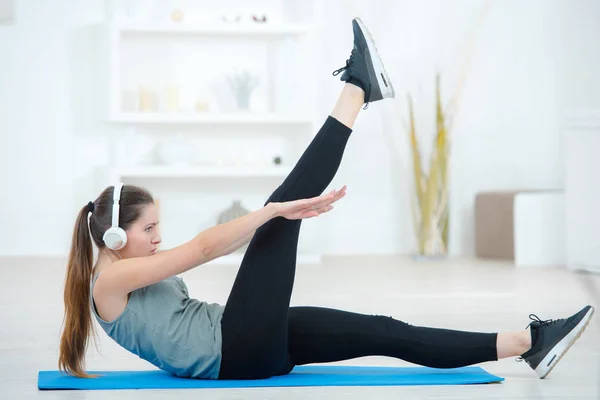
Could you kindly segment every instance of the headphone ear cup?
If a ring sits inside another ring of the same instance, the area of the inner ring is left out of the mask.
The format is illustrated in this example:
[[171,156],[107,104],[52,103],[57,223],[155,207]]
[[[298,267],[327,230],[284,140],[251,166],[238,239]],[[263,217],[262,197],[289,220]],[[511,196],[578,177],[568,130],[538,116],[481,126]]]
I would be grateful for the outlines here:
[[127,241],[127,237],[126,233],[122,228],[118,227],[111,227],[105,232],[103,236],[103,240],[107,247],[112,250],[119,250],[126,246]]

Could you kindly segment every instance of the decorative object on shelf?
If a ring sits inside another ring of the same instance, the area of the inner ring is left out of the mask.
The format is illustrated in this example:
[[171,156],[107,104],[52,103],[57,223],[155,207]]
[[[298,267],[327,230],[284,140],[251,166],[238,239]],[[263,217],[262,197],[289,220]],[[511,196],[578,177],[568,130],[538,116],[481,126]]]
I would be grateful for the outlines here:
[[172,21],[175,22],[179,23],[183,21],[184,16],[183,12],[179,9],[176,9],[172,11],[170,16]]
[[233,200],[232,204],[226,209],[220,213],[217,222],[218,224],[222,224],[238,218],[246,215],[250,213],[250,211],[243,207],[240,200]]
[[[233,220],[248,214],[251,212],[243,207],[240,200],[234,200],[230,206],[219,214],[218,221],[217,219],[217,224],[222,224]],[[241,252],[247,248],[248,244],[247,244],[236,251]]]
[[173,166],[187,166],[193,164],[195,155],[194,148],[188,140],[185,140],[182,134],[178,134],[177,136],[171,139],[163,141],[157,150],[160,160],[166,164]]
[[[209,112],[213,112],[217,111],[214,107],[214,97],[212,93],[213,88],[211,87],[212,85],[206,86],[201,86],[193,88],[193,111],[201,113]],[[219,90],[221,90],[223,88],[219,87]]]
[[140,86],[139,90],[138,101],[138,108],[140,112],[156,112],[158,109],[158,96],[155,90],[153,90],[144,86]]
[[207,100],[197,99],[195,103],[195,111],[198,112],[208,112],[210,109],[210,104]]
[[281,165],[282,161],[281,157],[279,156],[275,156],[273,160],[273,163],[276,165]]
[[176,86],[170,85],[165,88],[164,110],[167,112],[175,112],[180,111],[179,96],[179,88]]
[[256,15],[252,15],[252,19],[254,22],[261,23],[266,23],[267,21],[267,16],[264,14],[260,17]]
[[252,92],[258,84],[259,80],[258,76],[247,71],[237,73],[227,76],[230,86],[234,93],[238,109],[243,110],[248,110],[250,107],[250,100]]

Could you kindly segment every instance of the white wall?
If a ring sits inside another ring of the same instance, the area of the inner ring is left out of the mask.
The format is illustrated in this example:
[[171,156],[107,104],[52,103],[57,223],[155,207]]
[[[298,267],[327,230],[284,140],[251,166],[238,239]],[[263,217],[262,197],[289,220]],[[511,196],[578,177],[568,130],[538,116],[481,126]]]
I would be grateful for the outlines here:
[[[574,1],[555,1],[556,6],[551,23],[557,28],[550,31],[552,40],[559,51],[555,51],[553,60],[557,65],[560,78],[558,82],[559,92],[558,104],[562,112],[568,115],[600,109],[600,80],[598,76],[598,67],[600,63],[600,46],[598,46],[598,40],[600,25],[600,2],[592,0],[578,0]],[[561,121],[561,127],[565,127],[565,121]]]
[[[88,26],[104,20],[104,2],[66,0],[43,2],[18,0],[15,25],[0,25],[0,130],[3,144],[0,148],[0,168],[4,189],[0,201],[0,254],[65,254],[77,209],[95,196],[92,168],[108,163],[107,125],[103,122],[107,100],[95,92],[103,85],[92,74],[102,71],[100,53],[88,44],[99,42]],[[597,41],[600,25],[593,19],[600,14],[600,5],[592,0],[565,1],[504,1],[494,1],[481,28],[453,132],[451,187],[451,254],[473,254],[473,200],[477,191],[510,188],[561,188],[564,182],[562,144],[559,124],[563,110],[589,104],[600,105],[598,96],[600,81],[594,73],[600,66]],[[321,35],[318,66],[322,95],[314,100],[318,112],[325,116],[333,105],[341,83],[329,73],[343,65],[351,48],[351,16],[361,15],[375,37],[399,97],[395,100],[372,104],[360,115],[334,186],[348,185],[348,197],[325,219],[318,222],[325,231],[324,251],[334,254],[371,253],[411,253],[413,244],[409,207],[410,179],[406,134],[397,118],[406,118],[405,92],[415,93],[419,128],[424,135],[432,131],[434,69],[437,65],[443,74],[443,94],[447,100],[454,87],[465,54],[460,49],[472,18],[482,9],[482,1],[388,1],[381,1],[377,9],[359,1],[326,1],[319,11]],[[429,146],[431,134],[424,139]]]
[[93,165],[106,162],[105,139],[86,128],[100,124],[95,121],[79,126],[81,121],[73,111],[78,108],[77,101],[95,102],[94,96],[76,97],[78,89],[76,83],[86,78],[73,73],[74,67],[93,54],[93,49],[82,49],[77,47],[75,32],[89,24],[99,22],[103,16],[103,4],[99,1],[91,1],[84,4],[73,1],[41,2],[30,1],[16,1],[16,21],[14,25],[0,26],[0,97],[2,146],[0,166],[3,188],[0,203],[0,220],[5,228],[1,234],[0,254],[63,254],[67,248],[77,205],[92,193],[81,193],[86,186],[84,178]]
[[[562,188],[564,182],[562,142],[559,124],[562,112],[560,88],[570,87],[574,98],[586,86],[578,79],[577,70],[583,58],[571,48],[572,43],[555,40],[568,31],[570,38],[578,38],[579,49],[595,49],[598,25],[586,24],[584,33],[579,25],[579,14],[589,20],[597,14],[598,4],[591,1],[576,2],[579,7],[569,7],[565,1],[494,1],[477,36],[476,45],[452,135],[453,139],[451,173],[451,254],[474,254],[473,205],[475,193],[485,190],[525,188],[540,189]],[[410,163],[406,133],[393,118],[399,111],[406,120],[405,92],[417,93],[418,128],[427,137],[426,148],[431,146],[434,118],[433,81],[435,67],[441,71],[443,96],[448,100],[454,89],[465,57],[464,46],[468,28],[483,6],[481,1],[402,1],[389,3],[376,11],[360,2],[352,2],[355,8],[342,13],[335,13],[343,2],[330,4],[328,13],[339,26],[354,12],[365,16],[378,43],[399,94],[396,102],[376,105],[362,115],[356,126],[355,144],[349,151],[346,165],[359,165],[368,172],[357,176],[358,168],[342,169],[338,182],[361,188],[348,208],[352,219],[338,213],[332,227],[331,248],[341,253],[350,249],[381,252],[411,252],[414,244],[408,210],[410,191]],[[331,66],[343,54],[343,49],[322,53]],[[345,35],[341,32],[326,38],[330,49]],[[341,233],[333,234],[334,229],[346,233],[346,238],[337,240]],[[578,81],[578,91],[572,88],[570,81]],[[566,64],[565,56],[579,56]],[[327,91],[333,93],[334,83],[330,82]],[[588,68],[600,65],[597,59]],[[396,146],[388,147],[390,139]],[[384,218],[391,211],[392,218]]]

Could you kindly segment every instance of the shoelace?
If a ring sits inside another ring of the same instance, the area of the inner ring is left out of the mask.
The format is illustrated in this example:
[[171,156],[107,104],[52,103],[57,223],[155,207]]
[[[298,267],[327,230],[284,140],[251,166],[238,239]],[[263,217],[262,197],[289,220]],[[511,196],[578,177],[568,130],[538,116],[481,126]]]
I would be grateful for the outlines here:
[[334,76],[336,76],[343,71],[351,67],[353,64],[355,57],[356,52],[356,48],[353,48],[350,55],[349,59],[346,60],[346,65],[343,67],[336,70],[331,74]]
[[[538,316],[534,314],[530,314],[529,317],[532,322],[530,322],[526,328],[529,328],[532,324],[536,322],[540,324],[540,326],[549,326],[556,323],[560,321],[561,320],[551,320],[553,319],[547,320],[541,320]],[[518,362],[522,362],[523,358],[520,356],[516,358],[517,363]]]
[[529,317],[532,320],[527,327],[530,327],[534,322],[538,322],[541,326],[549,326],[556,323],[560,321],[561,320],[551,320],[553,319],[547,320],[541,320],[538,316],[534,314],[530,314]]

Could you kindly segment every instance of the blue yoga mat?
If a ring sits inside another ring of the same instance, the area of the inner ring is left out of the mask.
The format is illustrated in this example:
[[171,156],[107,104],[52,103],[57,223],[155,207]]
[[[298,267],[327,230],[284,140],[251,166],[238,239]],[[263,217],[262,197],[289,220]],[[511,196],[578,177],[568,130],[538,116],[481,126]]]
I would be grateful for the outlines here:
[[38,375],[38,389],[43,390],[61,390],[69,389],[92,390],[125,389],[167,389],[190,388],[232,388],[255,387],[290,387],[313,386],[394,386],[417,385],[455,385],[493,383],[503,381],[501,377],[495,376],[476,366],[451,369],[438,369],[423,367],[384,367],[362,366],[297,366],[290,374],[259,380],[202,380],[178,378],[160,370],[142,371],[88,371],[90,373],[103,375],[98,378],[79,378],[63,375],[58,371],[40,371]]

